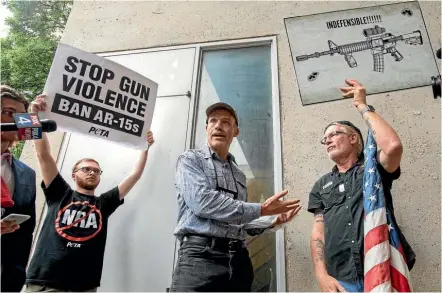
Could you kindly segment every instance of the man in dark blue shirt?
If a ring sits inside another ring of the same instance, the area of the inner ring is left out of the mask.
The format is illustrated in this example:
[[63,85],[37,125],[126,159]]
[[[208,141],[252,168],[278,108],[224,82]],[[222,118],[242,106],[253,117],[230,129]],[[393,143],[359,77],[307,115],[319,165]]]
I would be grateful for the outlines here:
[[[317,278],[320,288],[324,292],[364,292],[364,270],[363,266],[364,242],[363,178],[364,170],[363,138],[359,129],[349,121],[335,121],[326,126],[321,142],[324,146],[328,155],[336,164],[331,172],[321,177],[314,185],[309,197],[308,211],[315,213],[311,239],[311,248]],[[387,206],[393,211],[393,205],[391,193],[392,182],[400,177],[400,163],[402,155],[402,144],[396,132],[380,115],[376,113],[373,107],[366,104],[365,88],[358,82],[354,80],[346,80],[349,86],[341,89],[346,97],[353,97],[353,104],[357,109],[370,128],[378,145],[377,165],[382,181]],[[414,265],[414,254],[403,235],[399,232],[409,268]]]

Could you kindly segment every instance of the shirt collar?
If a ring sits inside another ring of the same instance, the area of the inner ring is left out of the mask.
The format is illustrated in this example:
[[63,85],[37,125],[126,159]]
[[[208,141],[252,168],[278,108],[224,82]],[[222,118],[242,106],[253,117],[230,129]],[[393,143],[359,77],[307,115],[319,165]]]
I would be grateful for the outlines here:
[[[364,158],[362,157],[360,157],[356,163],[351,167],[348,169],[346,173],[353,169],[356,166],[360,166],[364,164]],[[335,165],[332,169],[332,174],[338,174],[340,173],[337,167],[337,165]]]
[[9,163],[10,166],[12,163],[12,157],[13,157],[11,153],[10,154],[9,150],[8,150],[2,154],[1,153],[1,157],[2,161],[5,160]]
[[[212,150],[211,149],[208,143],[206,143],[202,149],[203,155],[204,153],[204,158],[208,159],[209,158],[216,158],[219,160],[220,160],[219,156]],[[234,155],[229,152],[227,156],[228,161],[233,161],[236,165],[236,161]],[[212,153],[212,157],[211,155]]]

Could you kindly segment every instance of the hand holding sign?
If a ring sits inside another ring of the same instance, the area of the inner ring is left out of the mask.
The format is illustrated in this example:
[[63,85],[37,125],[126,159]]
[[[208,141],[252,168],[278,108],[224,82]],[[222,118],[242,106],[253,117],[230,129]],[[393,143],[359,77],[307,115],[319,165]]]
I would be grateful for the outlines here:
[[46,100],[47,96],[44,94],[37,96],[35,100],[32,102],[31,103],[29,108],[30,110],[30,112],[34,113],[45,112],[47,108],[47,105]]
[[154,140],[152,131],[149,130],[147,134],[147,139],[148,145],[149,147],[154,144],[155,140]]

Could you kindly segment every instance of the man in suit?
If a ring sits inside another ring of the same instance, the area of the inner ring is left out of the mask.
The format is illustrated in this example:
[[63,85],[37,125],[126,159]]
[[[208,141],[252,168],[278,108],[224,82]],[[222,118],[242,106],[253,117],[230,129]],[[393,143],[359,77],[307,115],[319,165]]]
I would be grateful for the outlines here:
[[[7,190],[14,205],[7,207],[2,205],[1,214],[1,264],[2,268],[1,279],[1,292],[19,292],[23,287],[26,276],[26,268],[32,244],[36,219],[35,210],[36,188],[36,178],[35,171],[15,158],[8,149],[13,146],[17,139],[17,132],[1,132],[1,167],[2,191]],[[9,86],[1,85],[1,123],[13,123],[13,114],[18,113],[26,113],[28,109],[29,104],[25,97]],[[2,220],[7,216],[14,213],[28,215],[32,217],[20,225],[7,221]]]

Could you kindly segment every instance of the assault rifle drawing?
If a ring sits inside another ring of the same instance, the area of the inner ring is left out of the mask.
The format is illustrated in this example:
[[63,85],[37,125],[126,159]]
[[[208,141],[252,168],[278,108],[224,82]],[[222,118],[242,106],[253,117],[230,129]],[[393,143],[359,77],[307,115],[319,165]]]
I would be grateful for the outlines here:
[[421,32],[418,30],[411,33],[395,36],[390,33],[385,33],[385,28],[376,25],[374,28],[363,29],[363,34],[367,40],[338,46],[330,40],[328,40],[329,50],[322,52],[318,52],[308,55],[296,56],[296,61],[305,61],[311,58],[318,58],[325,55],[332,55],[337,54],[344,55],[344,58],[350,67],[353,68],[357,66],[357,62],[352,55],[353,53],[367,50],[371,50],[373,57],[373,70],[377,72],[384,72],[384,56],[382,55],[389,53],[395,58],[395,61],[401,61],[404,57],[397,51],[396,46],[397,42],[402,41],[410,45],[422,45],[423,43]]

